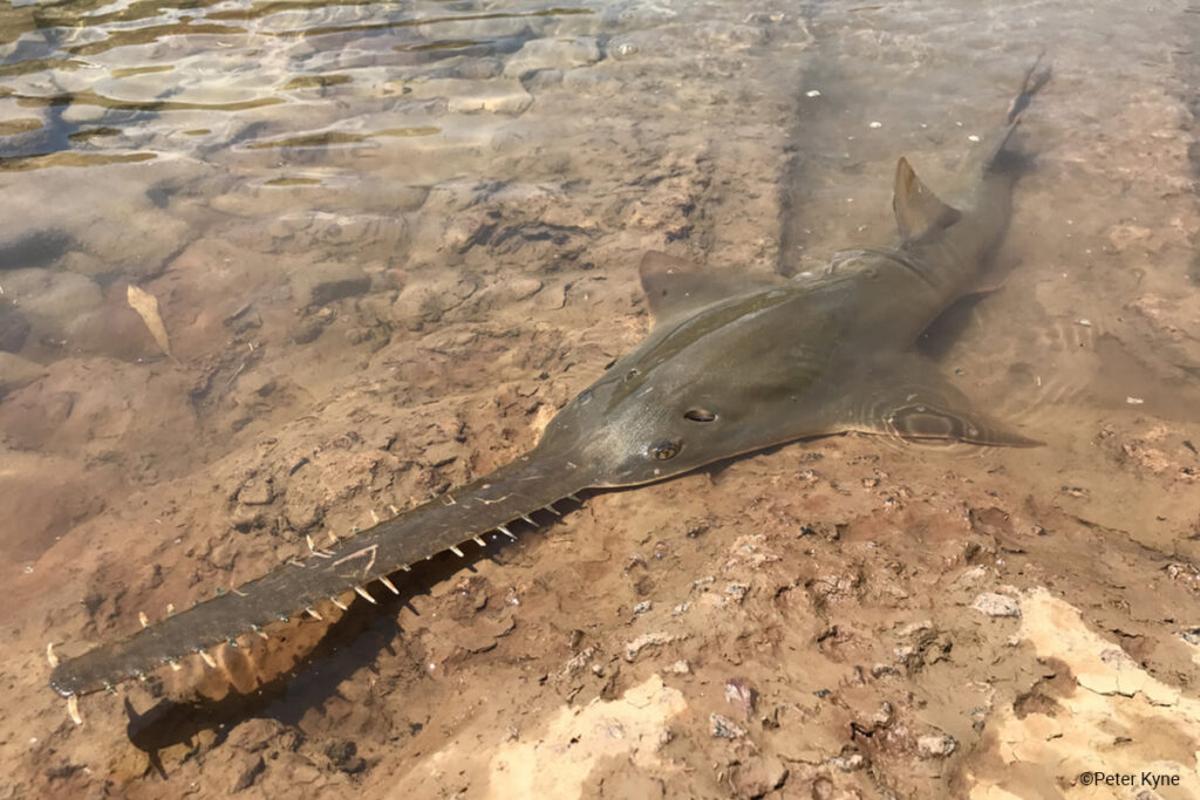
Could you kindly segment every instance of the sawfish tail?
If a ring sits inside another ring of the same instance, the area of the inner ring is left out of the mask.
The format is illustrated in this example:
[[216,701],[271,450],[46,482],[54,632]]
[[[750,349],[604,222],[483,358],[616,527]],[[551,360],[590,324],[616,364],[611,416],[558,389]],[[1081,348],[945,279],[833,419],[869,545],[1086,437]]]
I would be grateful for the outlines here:
[[1012,165],[1020,165],[1023,161],[1019,154],[1014,154],[1008,147],[1011,137],[1019,125],[1024,112],[1030,105],[1034,97],[1048,82],[1052,75],[1052,67],[1045,62],[1045,51],[1042,51],[1027,70],[1017,93],[1010,103],[1005,115],[1004,123],[984,151],[985,155],[982,162],[985,170],[1006,170]]
[[211,668],[215,662],[205,649],[251,634],[262,635],[263,627],[305,613],[320,619],[319,609],[329,602],[345,609],[344,595],[353,592],[374,603],[373,591],[398,591],[389,576],[448,550],[462,557],[466,547],[485,547],[484,535],[497,534],[515,538],[512,527],[537,524],[532,515],[542,511],[560,514],[553,504],[568,498],[578,501],[574,493],[590,485],[582,469],[565,458],[539,456],[537,450],[469,484],[325,548],[310,542],[307,557],[290,559],[266,575],[142,629],[125,640],[102,646],[56,664],[49,683],[60,695],[73,699],[146,674],[191,655],[199,655]]

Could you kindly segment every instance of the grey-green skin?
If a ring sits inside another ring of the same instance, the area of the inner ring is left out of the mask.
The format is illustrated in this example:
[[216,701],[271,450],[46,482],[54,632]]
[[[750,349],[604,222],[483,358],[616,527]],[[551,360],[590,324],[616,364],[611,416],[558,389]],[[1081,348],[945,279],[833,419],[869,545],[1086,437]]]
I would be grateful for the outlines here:
[[672,477],[714,462],[803,438],[853,431],[986,444],[1023,445],[1036,444],[973,411],[962,396],[911,350],[916,339],[945,308],[974,288],[984,263],[1006,228],[1013,175],[1000,167],[1005,145],[1023,108],[1048,75],[1031,69],[1003,128],[964,175],[965,188],[948,207],[921,185],[903,158],[898,167],[894,204],[901,235],[891,246],[840,253],[825,273],[790,280],[776,276],[748,277],[710,273],[659,253],[646,256],[640,274],[656,324],[648,338],[560,411],[531,452],[479,480],[305,558],[291,560],[261,578],[156,623],[122,641],[101,646],[56,666],[50,684],[65,697],[85,694],[149,672],[189,654],[254,633],[307,609],[315,610],[355,589],[369,599],[392,585],[387,576],[447,550],[459,553],[496,531],[511,535],[511,527],[544,511],[559,514],[553,505],[583,489],[633,486]]

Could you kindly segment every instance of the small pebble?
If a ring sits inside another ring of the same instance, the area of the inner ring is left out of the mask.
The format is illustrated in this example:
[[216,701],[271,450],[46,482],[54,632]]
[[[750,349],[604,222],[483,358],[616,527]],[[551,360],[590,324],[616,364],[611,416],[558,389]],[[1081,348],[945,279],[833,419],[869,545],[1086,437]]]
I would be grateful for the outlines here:
[[996,593],[986,592],[977,596],[972,604],[973,609],[992,617],[1017,617],[1021,615],[1020,606],[1014,598]]
[[1140,405],[1145,403],[1144,399],[1136,397],[1131,396],[1127,396],[1126,403],[1132,405]]
[[710,715],[710,728],[712,736],[718,738],[734,739],[746,736],[746,731],[728,718],[714,713]]
[[869,123],[869,127],[873,129],[878,129],[882,127],[882,122],[877,121],[873,121]]
[[1087,318],[1082,318],[1077,320],[1077,324],[1084,327],[1091,327],[1092,323]]
[[821,96],[821,91],[814,89],[806,92],[806,97],[812,98]]
[[945,734],[921,736],[917,741],[919,755],[923,758],[943,758],[952,754],[957,746],[956,740],[950,736]]
[[976,143],[980,142],[980,136],[972,134],[967,137],[969,142]]
[[839,756],[829,759],[828,763],[842,771],[847,773],[859,770],[865,765],[865,759],[861,754],[855,753],[848,756]]
[[651,610],[653,605],[651,601],[643,601],[636,604],[633,608],[633,613],[636,615],[641,615]]

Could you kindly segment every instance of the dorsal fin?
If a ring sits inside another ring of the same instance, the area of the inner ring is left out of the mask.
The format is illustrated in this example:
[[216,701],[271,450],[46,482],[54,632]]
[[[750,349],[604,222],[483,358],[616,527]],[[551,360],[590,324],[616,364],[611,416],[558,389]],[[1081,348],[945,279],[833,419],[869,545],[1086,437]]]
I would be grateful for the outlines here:
[[930,232],[950,227],[962,217],[960,212],[946,204],[922,183],[905,157],[898,160],[894,187],[893,208],[901,237],[907,241],[918,240]]
[[704,307],[731,297],[770,287],[790,285],[782,276],[766,275],[750,275],[705,269],[691,262],[657,251],[649,251],[643,257],[639,270],[642,286],[656,325],[666,320],[687,316]]

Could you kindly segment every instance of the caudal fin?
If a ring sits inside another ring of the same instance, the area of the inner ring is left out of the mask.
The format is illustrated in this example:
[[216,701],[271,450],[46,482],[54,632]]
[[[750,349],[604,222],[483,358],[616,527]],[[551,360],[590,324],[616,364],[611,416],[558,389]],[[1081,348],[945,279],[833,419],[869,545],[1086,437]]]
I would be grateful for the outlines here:
[[983,162],[987,170],[1004,170],[1014,161],[1021,162],[1021,157],[1012,158],[1013,153],[1006,148],[1013,133],[1019,124],[1024,111],[1029,107],[1033,98],[1051,78],[1052,70],[1049,64],[1044,64],[1045,53],[1043,50],[1026,72],[1019,90],[1011,102],[1007,111],[1005,125],[996,136]]
[[1052,74],[1052,69],[1049,64],[1043,65],[1046,51],[1042,51],[1027,71],[1024,77],[1020,90],[1011,103],[1007,115],[1007,121],[1011,126],[1018,123],[1021,115],[1031,102],[1034,96],[1049,80]]

